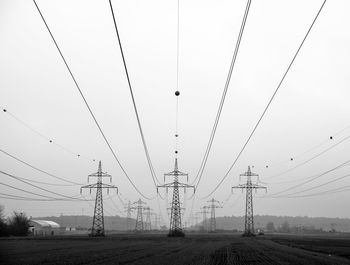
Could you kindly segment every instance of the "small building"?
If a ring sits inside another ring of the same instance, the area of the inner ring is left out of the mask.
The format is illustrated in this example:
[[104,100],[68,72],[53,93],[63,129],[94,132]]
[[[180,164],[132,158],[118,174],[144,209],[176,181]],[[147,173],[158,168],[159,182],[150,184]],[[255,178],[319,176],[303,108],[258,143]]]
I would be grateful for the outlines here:
[[52,221],[46,220],[30,220],[30,226],[29,230],[31,235],[36,236],[49,236],[60,235],[64,234],[65,228],[66,227],[62,227],[57,223]]

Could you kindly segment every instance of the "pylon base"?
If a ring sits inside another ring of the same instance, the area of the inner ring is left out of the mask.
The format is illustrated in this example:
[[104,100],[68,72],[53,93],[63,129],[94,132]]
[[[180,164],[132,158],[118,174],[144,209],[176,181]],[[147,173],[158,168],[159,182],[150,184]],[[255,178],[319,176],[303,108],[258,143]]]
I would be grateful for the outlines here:
[[106,235],[103,233],[93,233],[95,234],[91,233],[90,232],[89,237],[103,237]]
[[254,233],[250,232],[246,232],[241,235],[244,237],[255,237],[256,235]]
[[185,235],[185,233],[183,231],[179,230],[172,230],[174,231],[169,231],[168,236],[169,237],[184,237]]

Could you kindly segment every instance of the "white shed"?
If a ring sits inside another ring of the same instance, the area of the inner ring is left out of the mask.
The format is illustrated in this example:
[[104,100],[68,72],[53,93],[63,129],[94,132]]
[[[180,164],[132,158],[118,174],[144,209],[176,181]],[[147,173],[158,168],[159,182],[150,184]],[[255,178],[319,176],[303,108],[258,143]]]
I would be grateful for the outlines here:
[[61,235],[64,233],[65,229],[66,228],[62,227],[57,223],[52,221],[46,220],[31,220],[30,223],[30,233],[35,236],[46,236]]

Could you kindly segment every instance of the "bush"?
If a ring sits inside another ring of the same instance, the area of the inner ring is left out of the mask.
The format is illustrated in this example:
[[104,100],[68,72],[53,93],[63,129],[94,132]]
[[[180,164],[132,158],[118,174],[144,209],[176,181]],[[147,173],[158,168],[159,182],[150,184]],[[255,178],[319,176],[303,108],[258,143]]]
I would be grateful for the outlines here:
[[4,208],[1,204],[0,206],[0,237],[3,236],[8,236],[9,231],[8,226],[5,220],[4,212]]
[[30,219],[25,215],[27,214],[23,213],[14,212],[12,217],[8,219],[9,233],[10,235],[17,236],[24,236],[28,235],[30,224]]

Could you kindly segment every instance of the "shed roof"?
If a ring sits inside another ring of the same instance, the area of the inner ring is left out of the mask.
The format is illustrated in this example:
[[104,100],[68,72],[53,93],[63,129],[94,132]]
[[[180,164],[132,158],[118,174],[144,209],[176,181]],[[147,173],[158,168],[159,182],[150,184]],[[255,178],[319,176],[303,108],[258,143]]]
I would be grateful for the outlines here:
[[57,223],[52,221],[46,220],[31,220],[31,222],[38,224],[43,227],[59,228],[61,226]]

